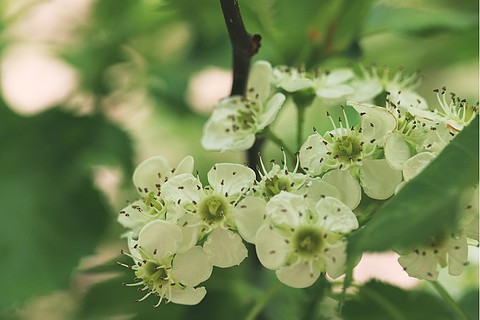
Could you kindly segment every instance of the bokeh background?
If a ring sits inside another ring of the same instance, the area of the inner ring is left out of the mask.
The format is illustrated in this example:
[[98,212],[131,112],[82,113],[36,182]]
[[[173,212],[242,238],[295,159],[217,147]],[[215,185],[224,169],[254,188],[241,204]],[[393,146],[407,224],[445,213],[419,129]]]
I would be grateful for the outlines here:
[[[253,257],[237,268],[216,271],[207,284],[208,295],[204,302],[195,307],[167,305],[153,310],[153,301],[134,303],[142,295],[134,289],[121,287],[121,282],[131,282],[133,275],[114,263],[129,260],[120,256],[120,249],[126,247],[122,227],[116,223],[117,212],[136,196],[130,178],[136,164],[152,155],[164,155],[174,165],[186,155],[195,156],[195,166],[202,178],[215,162],[245,162],[245,154],[205,152],[199,143],[203,125],[216,101],[229,94],[231,79],[231,60],[230,45],[218,0],[1,0],[0,8],[0,319],[243,319],[250,308],[262,299],[276,280],[271,272],[261,271]],[[479,72],[478,2],[470,0],[365,0],[347,1],[239,0],[247,31],[262,34],[262,47],[255,59],[265,59],[274,64],[318,66],[322,69],[373,64],[420,75],[423,81],[417,90],[430,101],[434,101],[433,89],[444,86],[473,103],[478,102]],[[326,298],[321,306],[316,305],[322,283],[306,290],[296,290],[283,287],[267,302],[262,317],[268,319],[316,319],[315,309],[328,319],[334,307]],[[415,288],[418,300],[431,307],[438,303],[425,287],[403,273],[392,252],[365,257],[355,273],[356,281],[363,282],[373,277],[401,288]],[[478,318],[478,250],[472,250],[471,265],[461,277],[440,276],[450,293]],[[294,111],[287,107],[276,124],[286,142],[294,142],[293,126],[288,125]],[[324,111],[311,110],[306,128],[325,126]],[[281,156],[277,147],[266,145],[266,159]],[[392,287],[392,297],[397,298],[405,294]]]

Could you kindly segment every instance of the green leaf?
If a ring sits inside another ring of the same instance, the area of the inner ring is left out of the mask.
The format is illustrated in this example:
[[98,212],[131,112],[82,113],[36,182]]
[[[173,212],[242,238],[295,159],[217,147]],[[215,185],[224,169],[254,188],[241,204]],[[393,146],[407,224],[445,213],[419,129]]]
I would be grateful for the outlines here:
[[465,310],[470,319],[479,319],[479,290],[477,289],[473,289],[475,290],[468,291],[460,300],[458,304],[463,310]]
[[376,281],[371,281],[363,285],[355,296],[346,302],[342,310],[343,319],[348,320],[383,320],[387,319],[396,320],[423,320],[427,319],[446,320],[453,319],[448,309],[440,299],[425,292],[417,291],[405,291],[399,288],[383,283]]
[[478,182],[479,164],[478,151],[478,116],[474,121],[454,138],[431,164],[420,174],[402,188],[399,193],[386,202],[375,214],[365,227],[353,233],[349,239],[348,251],[352,259],[365,251],[382,251],[394,248],[408,248],[425,241],[432,235],[451,230],[455,225],[459,209],[458,205],[463,191]]
[[363,27],[363,34],[370,34],[385,31],[391,31],[399,33],[408,34],[423,35],[437,33],[443,31],[463,31],[471,29],[477,29],[478,23],[478,17],[475,13],[450,10],[443,8],[424,8],[416,6],[414,7],[403,7],[388,5],[377,5],[371,10]]
[[0,267],[0,310],[20,305],[27,299],[65,286],[82,256],[92,253],[107,225],[110,209],[100,193],[94,187],[90,164],[110,163],[117,157],[129,172],[132,166],[130,160],[132,151],[128,137],[125,133],[101,117],[77,117],[55,109],[34,117],[24,118],[13,113],[0,102],[0,145],[2,149],[0,160],[0,202],[2,206],[0,213],[0,252],[2,256]]

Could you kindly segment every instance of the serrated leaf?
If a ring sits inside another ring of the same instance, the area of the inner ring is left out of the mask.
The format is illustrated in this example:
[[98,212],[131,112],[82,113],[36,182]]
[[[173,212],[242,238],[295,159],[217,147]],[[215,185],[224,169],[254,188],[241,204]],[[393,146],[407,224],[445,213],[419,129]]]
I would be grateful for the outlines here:
[[0,252],[2,256],[0,267],[0,310],[14,306],[18,306],[28,298],[61,288],[67,284],[72,273],[82,256],[92,253],[107,225],[109,208],[102,196],[94,186],[90,164],[103,163],[105,159],[123,157],[122,163],[131,171],[131,148],[128,137],[125,133],[99,116],[93,117],[79,117],[54,109],[34,117],[24,118],[15,114],[0,103],[0,143],[2,150],[0,161],[0,202],[2,206],[0,213]]
[[479,153],[478,142],[478,116],[474,121],[454,138],[431,164],[421,173],[402,188],[399,193],[387,201],[375,214],[365,227],[353,233],[349,239],[348,251],[352,259],[365,251],[382,251],[394,248],[408,248],[425,241],[432,235],[450,230],[454,227],[459,208],[459,202],[463,191],[478,182]]
[[371,281],[363,285],[355,296],[346,302],[342,310],[343,319],[348,320],[383,320],[387,319],[398,320],[423,320],[427,319],[446,320],[452,319],[452,316],[442,300],[425,292],[417,291],[405,291],[399,288],[383,283],[376,281]]

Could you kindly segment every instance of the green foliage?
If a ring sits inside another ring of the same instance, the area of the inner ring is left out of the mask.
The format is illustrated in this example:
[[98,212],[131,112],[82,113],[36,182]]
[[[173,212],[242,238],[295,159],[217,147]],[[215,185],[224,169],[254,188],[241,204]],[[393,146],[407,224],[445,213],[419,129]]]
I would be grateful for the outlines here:
[[404,186],[396,196],[392,198],[383,205],[365,227],[353,233],[349,240],[348,251],[352,258],[357,256],[366,251],[382,251],[391,248],[408,248],[423,242],[435,234],[451,230],[454,226],[460,209],[459,204],[463,191],[477,183],[479,162],[478,135],[478,117],[457,136],[424,171]]
[[455,11],[442,8],[410,7],[402,7],[383,4],[373,7],[365,22],[363,32],[365,34],[369,34],[387,31],[420,36],[426,36],[445,31],[464,31],[478,29],[478,16],[472,12]]
[[2,262],[0,266],[0,309],[17,306],[29,298],[65,287],[81,257],[93,253],[95,247],[107,227],[109,208],[103,198],[93,186],[91,164],[121,163],[125,170],[132,170],[131,156],[132,152],[127,135],[101,116],[87,117],[77,117],[59,110],[52,110],[31,118],[24,118],[16,115],[3,105],[0,105],[0,140],[2,151],[0,162],[0,203],[2,203],[0,230],[0,251],[2,255]]
[[343,308],[342,315],[344,320],[382,320],[386,319],[399,320],[422,320],[426,319],[451,320],[452,316],[446,306],[440,299],[425,292],[417,291],[405,291],[399,288],[383,283],[376,281],[371,281],[361,287],[356,295],[346,302]]

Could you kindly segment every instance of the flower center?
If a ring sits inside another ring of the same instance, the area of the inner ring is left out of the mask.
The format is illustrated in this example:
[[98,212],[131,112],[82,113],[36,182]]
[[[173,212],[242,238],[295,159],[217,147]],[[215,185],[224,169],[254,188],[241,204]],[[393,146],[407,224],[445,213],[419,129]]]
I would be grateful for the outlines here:
[[158,264],[152,261],[148,261],[142,265],[135,273],[138,278],[142,279],[145,285],[152,290],[163,286],[169,284],[169,275],[165,267]]
[[332,155],[337,158],[340,162],[348,163],[352,161],[356,161],[361,156],[362,148],[362,144],[357,136],[350,135],[346,136],[341,136],[336,139],[333,149]]
[[230,206],[224,197],[216,195],[210,195],[205,198],[200,202],[199,209],[199,214],[202,219],[208,224],[213,224],[218,223],[224,220],[230,210]]
[[292,188],[290,186],[290,182],[287,178],[283,177],[281,178],[276,175],[275,176],[271,178],[267,178],[265,181],[265,195],[268,199],[278,194],[282,191],[288,191]]
[[248,111],[239,111],[239,112],[236,119],[240,128],[243,129],[248,129],[254,126],[255,124],[255,117],[254,113],[250,110],[246,110]]
[[151,192],[147,194],[143,199],[144,204],[149,208],[154,208],[158,211],[162,211],[163,207],[163,204],[156,199],[154,192]]
[[293,245],[295,252],[300,255],[309,257],[314,256],[320,252],[323,246],[323,236],[322,232],[318,229],[311,226],[306,226],[308,227],[303,227],[297,230],[293,238]]

